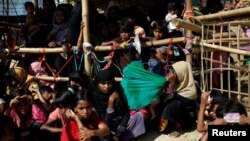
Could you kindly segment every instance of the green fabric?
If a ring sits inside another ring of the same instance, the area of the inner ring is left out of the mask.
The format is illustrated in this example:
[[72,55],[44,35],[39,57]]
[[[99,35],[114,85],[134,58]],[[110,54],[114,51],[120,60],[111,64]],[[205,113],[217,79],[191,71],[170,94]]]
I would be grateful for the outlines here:
[[166,78],[148,71],[144,69],[144,67],[141,62],[137,61],[134,61],[129,64],[124,68],[123,72],[124,76],[121,82],[122,87],[125,95],[126,95],[130,109],[132,110],[136,110],[145,107],[157,98],[158,98],[162,91],[164,87],[166,82]]

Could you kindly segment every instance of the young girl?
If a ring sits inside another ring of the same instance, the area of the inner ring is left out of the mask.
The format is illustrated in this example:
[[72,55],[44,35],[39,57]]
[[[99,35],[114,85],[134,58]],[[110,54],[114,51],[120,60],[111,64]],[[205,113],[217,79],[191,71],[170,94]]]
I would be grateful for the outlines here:
[[171,1],[169,2],[168,3],[167,8],[168,12],[166,16],[165,17],[165,21],[167,28],[167,34],[168,32],[167,37],[170,38],[176,37],[180,37],[182,36],[182,32],[173,25],[171,24],[171,20],[176,19],[174,18],[180,17],[180,14],[179,14],[181,10],[180,8],[182,7],[175,1]]
[[92,110],[92,93],[89,91],[84,89],[76,92],[77,103],[74,107],[74,112],[71,110],[67,110],[65,113],[68,120],[64,127],[63,126],[61,137],[61,141],[74,141],[87,140],[96,141],[100,140],[99,136],[108,136],[110,133],[108,126],[97,116],[96,112]]
[[44,112],[40,107],[35,104],[32,103],[32,97],[28,90],[23,89],[19,89],[11,93],[12,97],[13,95],[13,99],[11,99],[9,107],[6,112],[6,116],[7,114],[13,120],[16,125],[21,131],[21,137],[23,141],[31,141],[37,138],[37,136],[40,126],[46,121],[46,117]]
[[52,112],[54,109],[54,105],[56,94],[55,92],[51,87],[47,86],[39,86],[41,87],[36,86],[38,87],[33,88],[35,87],[30,87],[30,91],[36,93],[38,97],[38,99],[34,100],[35,103],[42,108],[43,108],[46,113],[46,116],[48,116],[50,112]]
[[[151,49],[150,58],[148,62],[149,67],[149,71],[154,72],[154,68],[160,61],[164,62],[165,61],[162,56],[161,58],[162,53],[161,53],[159,48],[156,48],[152,47]],[[151,24],[151,26],[153,34],[153,38],[149,40],[153,41],[160,40],[164,38],[164,32],[165,28],[156,21],[153,21]]]
[[61,91],[57,93],[57,98],[56,96],[55,105],[58,107],[52,112],[51,112],[46,122],[40,128],[43,134],[44,134],[43,139],[44,140],[59,140],[62,130],[63,124],[64,126],[67,120],[67,119],[64,113],[67,109],[71,109],[75,106],[73,106],[76,100],[75,96],[71,91],[65,90],[61,90]]

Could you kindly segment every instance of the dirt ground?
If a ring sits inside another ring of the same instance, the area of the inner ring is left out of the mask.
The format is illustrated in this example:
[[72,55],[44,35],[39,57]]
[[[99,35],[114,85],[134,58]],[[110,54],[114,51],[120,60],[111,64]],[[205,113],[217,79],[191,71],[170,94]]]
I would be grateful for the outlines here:
[[176,141],[198,141],[198,140],[201,136],[200,132],[199,134],[194,128],[193,130],[189,131],[186,132],[181,135],[180,137],[176,138],[169,137],[167,134],[161,134],[157,131],[155,130],[151,130],[147,131],[147,133],[141,136],[134,140],[132,141],[169,141],[167,140]]

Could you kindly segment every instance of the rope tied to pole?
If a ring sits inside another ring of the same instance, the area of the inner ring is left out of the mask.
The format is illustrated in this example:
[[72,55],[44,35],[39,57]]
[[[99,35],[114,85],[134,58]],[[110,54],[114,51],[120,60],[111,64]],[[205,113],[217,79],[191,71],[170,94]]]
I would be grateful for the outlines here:
[[191,10],[185,10],[184,15],[184,17],[188,19],[189,20],[191,20],[193,17],[193,11]]
[[[77,71],[81,70],[81,68],[84,56],[84,53],[82,53],[81,58],[79,57],[79,52],[76,46],[73,48],[73,49],[74,63],[76,71]],[[78,66],[77,62],[77,58],[78,60],[80,58],[80,61]]]

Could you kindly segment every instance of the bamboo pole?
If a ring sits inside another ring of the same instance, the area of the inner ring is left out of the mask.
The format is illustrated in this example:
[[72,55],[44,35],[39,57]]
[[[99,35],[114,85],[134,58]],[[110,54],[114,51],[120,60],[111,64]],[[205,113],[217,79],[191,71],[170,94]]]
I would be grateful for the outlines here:
[[240,25],[245,26],[250,26],[250,21],[249,20],[246,20],[242,21],[235,21],[223,22],[219,22],[215,23],[215,25],[222,26],[228,26],[230,23],[230,26],[236,26]]
[[233,53],[243,55],[250,56],[250,51],[239,50],[237,49],[229,48],[224,46],[214,45],[202,42],[201,45],[206,47],[209,48],[217,50],[224,51],[229,53]]
[[[171,23],[178,28],[182,28],[190,30],[196,33],[200,33],[200,35],[202,31],[201,26],[199,26],[195,24],[188,22],[185,21],[179,18],[178,18],[171,20]],[[213,31],[210,30],[209,29],[208,34],[213,34]]]
[[[245,96],[248,96],[248,93],[241,92],[235,91],[230,91],[231,93],[238,94]],[[228,90],[224,90],[216,88],[212,88],[212,89],[217,90],[219,90],[223,92],[228,92]]]
[[[193,17],[192,6],[192,0],[186,0],[186,3],[185,16],[187,22],[191,23],[191,20],[189,18]],[[188,37],[187,40],[186,44],[185,49],[189,51],[190,50],[192,49],[192,31],[188,29],[186,29],[185,33],[185,37]],[[191,53],[187,54],[186,55],[186,61],[190,63],[191,65],[192,63],[192,57]]]
[[[36,54],[51,53],[63,53],[67,52],[67,50],[61,47],[59,48],[46,48],[42,47],[38,48],[21,48],[23,47],[16,49],[18,50],[13,50],[5,49],[5,52],[21,53],[29,53]],[[18,47],[17,45],[16,47]]]
[[[57,81],[69,81],[69,77],[60,77],[46,76],[34,76],[32,77],[38,80],[51,81],[59,82]],[[122,77],[115,77],[115,81],[118,82],[120,82],[122,79]]]
[[249,7],[245,7],[245,8],[238,9],[227,11],[223,11],[218,13],[206,15],[193,17],[199,21],[208,21],[221,19],[233,17],[239,17],[243,15],[247,15],[250,14],[250,9]]
[[[83,29],[83,41],[87,43],[90,43],[89,25],[89,15],[88,4],[88,0],[83,0],[81,1],[82,3],[82,20],[84,23],[85,27]],[[88,74],[90,77],[90,70],[91,62],[90,57],[89,57],[87,52],[88,52],[87,48],[84,48],[84,69],[87,75]]]
[[[241,29],[240,31],[241,27],[242,26],[238,25],[238,29],[237,34],[238,35],[237,38],[237,50],[240,50],[240,35]],[[241,84],[240,79],[238,79],[238,86],[237,84],[238,88],[238,91],[240,94],[241,90]],[[237,62],[238,66],[240,66],[240,62],[241,58],[240,54],[237,54]],[[239,70],[236,72],[238,73],[238,77],[240,78],[241,74],[241,71]],[[241,95],[237,94],[239,95],[237,97],[240,102],[241,99]]]
[[[204,40],[204,42],[208,43],[221,42],[219,41],[223,42],[236,41],[237,41],[237,38],[223,38],[221,39],[214,39]],[[250,41],[250,38],[240,38],[239,41],[243,41],[243,43],[248,43],[245,41]]]
[[38,0],[34,0],[34,4],[36,11],[38,8]]
[[[167,45],[171,43],[175,44],[176,43],[181,43],[185,41],[186,40],[185,37],[179,37],[177,38],[165,39],[154,41],[150,42],[152,41],[148,41],[144,43],[141,44],[143,44],[142,47],[152,47],[152,45],[154,46],[158,46]],[[113,49],[112,46],[96,46],[95,49],[95,51],[109,51]],[[121,50],[129,48],[127,47],[121,47],[116,49],[120,50],[119,49]]]
[[[216,60],[209,58],[203,57],[203,60],[209,61],[215,63],[221,64],[227,66],[228,66],[232,69],[238,70],[248,73],[250,73],[250,70],[248,68],[234,65],[230,64],[229,66],[228,63],[225,63],[218,60]],[[216,68],[211,68],[208,70],[212,70]],[[219,67],[218,69],[220,69]]]
[[[13,31],[17,31],[21,32],[23,30],[21,28],[9,27],[7,28]],[[0,29],[5,29],[7,27],[5,26],[0,26]]]
[[59,81],[69,81],[69,77],[59,77],[45,76],[32,76],[36,79],[39,80],[52,81],[58,82]]
[[213,34],[213,37],[216,39],[222,37],[223,38],[231,36],[229,37],[231,37],[235,36],[233,37],[236,37],[236,34],[232,32],[228,33],[230,32],[224,32],[222,33],[217,33]]

